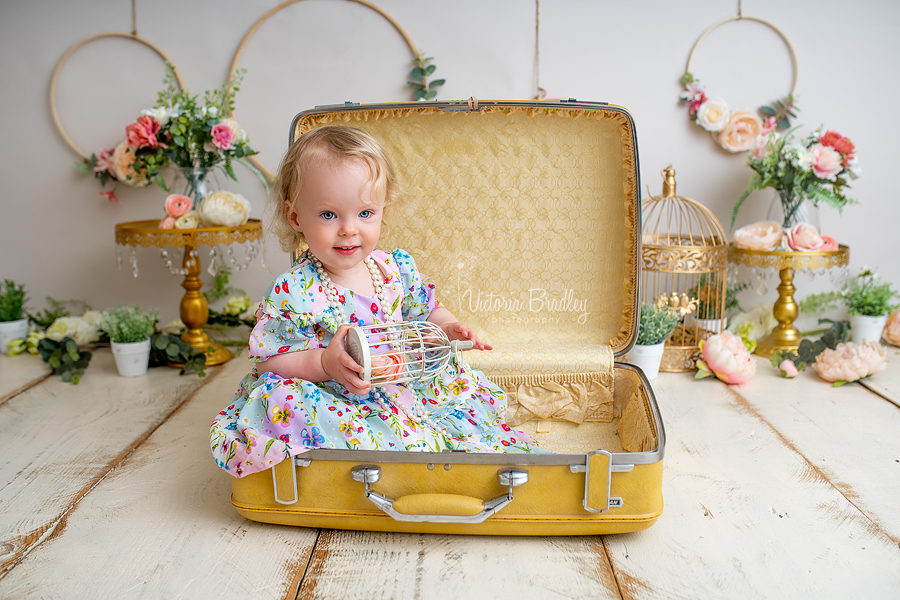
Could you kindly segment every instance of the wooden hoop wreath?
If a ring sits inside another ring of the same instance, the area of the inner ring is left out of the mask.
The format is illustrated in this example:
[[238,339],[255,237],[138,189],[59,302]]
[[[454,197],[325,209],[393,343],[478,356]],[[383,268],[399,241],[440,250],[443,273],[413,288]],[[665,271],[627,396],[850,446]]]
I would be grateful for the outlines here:
[[[77,42],[66,51],[57,64],[52,75],[49,93],[49,97],[52,116],[56,126],[64,140],[75,152],[83,158],[88,159],[89,157],[73,143],[63,128],[57,112],[55,100],[55,91],[57,79],[62,67],[76,50],[82,46],[97,39],[108,37],[119,37],[129,39],[143,44],[152,50],[166,61],[172,64],[168,56],[158,47],[152,43],[132,33],[108,32],[94,35]],[[183,90],[183,82],[173,64],[173,69],[179,88]]]
[[690,66],[695,51],[700,42],[712,31],[722,25],[732,21],[748,20],[760,23],[768,27],[774,31],[780,36],[787,46],[791,56],[793,71],[793,82],[791,91],[791,95],[796,95],[799,72],[797,57],[793,46],[785,34],[775,25],[763,19],[751,16],[737,15],[723,19],[705,30],[696,41],[692,47],[688,57],[685,72],[692,73]]
[[[287,0],[270,10],[254,23],[242,40],[235,54],[229,69],[228,84],[230,85],[241,54],[248,40],[262,24],[274,14],[290,5],[295,4],[304,0]],[[418,57],[419,53],[417,48],[410,37],[396,20],[378,6],[366,0],[347,0],[364,6],[376,12],[387,20],[400,34],[411,50],[414,58]],[[259,162],[256,155],[248,157],[251,162],[272,181],[275,176]],[[232,111],[232,118],[236,113]]]

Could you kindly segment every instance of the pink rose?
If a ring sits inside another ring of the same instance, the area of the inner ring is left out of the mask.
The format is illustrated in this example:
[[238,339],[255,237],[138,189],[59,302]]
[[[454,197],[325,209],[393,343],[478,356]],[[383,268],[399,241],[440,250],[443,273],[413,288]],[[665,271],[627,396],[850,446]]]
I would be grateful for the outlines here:
[[819,374],[822,379],[831,382],[848,382],[855,381],[882,371],[886,368],[886,354],[882,346],[876,342],[868,342],[861,344],[850,342],[838,344],[834,350],[826,349],[817,357],[816,361],[812,366]]
[[231,149],[235,140],[239,138],[240,134],[240,129],[234,119],[228,118],[221,121],[212,127],[210,134],[212,138],[212,144],[217,148],[223,150]]
[[161,220],[158,226],[159,229],[171,229],[175,228],[176,219],[172,216],[168,216]]
[[165,210],[168,215],[176,219],[186,214],[192,210],[193,206],[193,201],[187,196],[176,194],[170,194],[166,199],[164,205]]
[[782,228],[778,223],[770,221],[762,221],[740,228],[734,232],[734,242],[736,246],[747,250],[764,251],[770,251],[779,246],[784,234]]
[[731,116],[719,135],[719,143],[725,149],[731,152],[737,152],[749,150],[753,147],[758,137],[762,131],[763,125],[762,121],[756,113],[748,111],[736,111]]
[[811,146],[808,150],[811,166],[815,175],[821,179],[833,181],[842,169],[842,165],[843,159],[842,155],[831,147],[819,143]]
[[782,377],[788,378],[792,378],[798,376],[798,371],[795,364],[789,359],[785,359],[780,363],[779,368]]
[[804,252],[821,251],[824,241],[818,232],[817,228],[807,223],[800,223],[786,231],[787,243],[792,250]]
[[887,319],[882,335],[887,341],[896,346],[900,346],[900,308],[891,313]]
[[710,337],[700,342],[701,359],[697,360],[698,373],[694,377],[698,379],[714,375],[722,381],[728,384],[742,384],[751,378],[756,372],[756,364],[751,355],[747,350],[741,338],[730,332],[726,331]]
[[158,141],[157,136],[161,127],[160,123],[151,117],[145,115],[140,117],[133,123],[126,127],[126,137],[129,147],[136,150],[147,147],[156,149],[157,147],[166,148],[166,145]]
[[377,380],[382,382],[395,381],[405,372],[405,362],[402,356],[398,354],[376,354],[371,357],[372,369],[371,376],[373,380]]
[[829,236],[825,235],[821,235],[823,242],[823,244],[819,251],[826,252],[830,252],[838,250],[839,246],[835,240]]

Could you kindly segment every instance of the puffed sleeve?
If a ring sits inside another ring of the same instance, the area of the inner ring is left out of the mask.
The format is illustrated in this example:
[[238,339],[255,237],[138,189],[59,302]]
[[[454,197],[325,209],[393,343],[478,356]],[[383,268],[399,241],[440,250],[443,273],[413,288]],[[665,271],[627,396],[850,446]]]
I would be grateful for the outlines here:
[[257,322],[251,333],[249,341],[249,358],[251,362],[263,361],[276,354],[318,348],[320,345],[315,330],[316,301],[308,289],[316,282],[311,281],[310,274],[301,269],[282,274],[269,286],[257,311]]
[[402,314],[405,320],[425,321],[434,309],[441,305],[436,298],[435,286],[430,278],[421,274],[417,269],[414,259],[405,250],[397,249],[391,254],[398,268],[403,289]]

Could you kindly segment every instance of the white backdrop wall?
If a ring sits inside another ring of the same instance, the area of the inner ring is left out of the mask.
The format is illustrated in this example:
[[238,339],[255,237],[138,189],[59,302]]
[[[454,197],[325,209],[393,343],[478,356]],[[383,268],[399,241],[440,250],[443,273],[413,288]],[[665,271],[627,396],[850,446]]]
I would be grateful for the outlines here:
[[[2,204],[0,277],[26,283],[34,310],[45,306],[44,297],[84,299],[96,308],[132,303],[160,308],[163,322],[176,318],[183,290],[152,249],[138,250],[140,275],[136,280],[127,265],[117,271],[113,229],[118,222],[162,217],[163,191],[118,187],[120,207],[97,195],[98,183],[75,170],[76,154],[64,143],[51,118],[48,90],[54,66],[69,46],[95,33],[131,30],[130,1],[3,0],[0,4],[0,107]],[[643,194],[661,192],[660,170],[672,162],[677,172],[678,192],[707,204],[727,228],[733,203],[745,188],[751,173],[741,156],[720,149],[677,102],[689,49],[705,27],[737,11],[737,2],[721,0],[614,2],[606,0],[543,0],[540,9],[540,84],[551,96],[610,102],[629,107],[637,122]],[[800,124],[804,135],[821,124],[853,138],[864,172],[849,194],[860,202],[840,214],[825,207],[821,211],[822,230],[851,247],[851,268],[876,267],[887,280],[900,283],[896,153],[898,132],[895,103],[900,91],[896,74],[900,52],[900,4],[892,0],[746,0],[742,12],[774,22],[793,42],[799,61]],[[410,100],[405,82],[411,56],[404,41],[384,18],[359,4],[338,0],[307,0],[278,12],[247,43],[238,66],[249,69],[237,100],[237,116],[265,165],[274,171],[286,144],[290,119],[299,111],[326,103]],[[532,99],[536,93],[534,0],[376,0],[435,61],[436,77],[447,78],[438,98]],[[58,80],[57,103],[61,121],[74,143],[87,152],[114,145],[141,109],[152,106],[164,72],[161,60],[147,48],[125,39],[102,39],[80,48],[65,65]],[[138,33],[168,53],[191,92],[221,87],[242,37],[259,17],[279,3],[275,0],[137,0]],[[773,31],[747,20],[718,28],[700,44],[692,68],[711,94],[721,96],[733,106],[754,108],[787,94],[793,75],[787,48]],[[289,259],[269,243],[267,269],[257,263],[231,280],[258,300],[274,274],[285,269]],[[238,166],[239,183],[226,186],[252,200],[252,216],[262,218],[266,195],[256,178]],[[765,218],[770,195],[759,191],[744,204],[737,225]],[[799,296],[829,288],[829,281],[798,278]],[[749,290],[740,296],[745,307],[762,299]]]

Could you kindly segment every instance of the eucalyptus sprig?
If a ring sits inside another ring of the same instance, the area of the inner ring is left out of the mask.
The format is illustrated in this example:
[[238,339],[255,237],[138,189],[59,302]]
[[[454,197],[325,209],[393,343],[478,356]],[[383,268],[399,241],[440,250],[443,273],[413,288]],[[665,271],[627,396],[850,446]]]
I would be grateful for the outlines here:
[[444,84],[446,79],[440,79],[429,81],[428,77],[436,70],[435,64],[428,64],[434,59],[430,57],[425,57],[423,52],[419,52],[416,58],[412,61],[415,66],[410,73],[408,84],[414,88],[414,96],[416,100],[429,100],[434,98],[437,94],[436,88]]
[[180,372],[181,376],[195,371],[201,377],[205,376],[206,360],[206,354],[201,350],[194,348],[176,336],[156,331],[151,337],[151,347],[149,363],[150,367],[164,366],[170,364],[179,364],[183,366]]
[[63,381],[78,384],[86,369],[92,356],[91,352],[79,350],[78,346],[72,338],[66,336],[57,342],[45,337],[38,342],[38,350],[44,362],[48,364],[54,373],[60,375]]
[[831,327],[817,340],[805,338],[801,341],[796,353],[788,350],[780,350],[775,352],[770,359],[770,364],[778,370],[784,360],[791,360],[799,371],[803,371],[809,366],[816,362],[817,357],[826,349],[834,350],[838,344],[847,342],[849,338],[850,326],[849,321],[834,321],[830,319],[820,319],[819,324],[831,323]]

